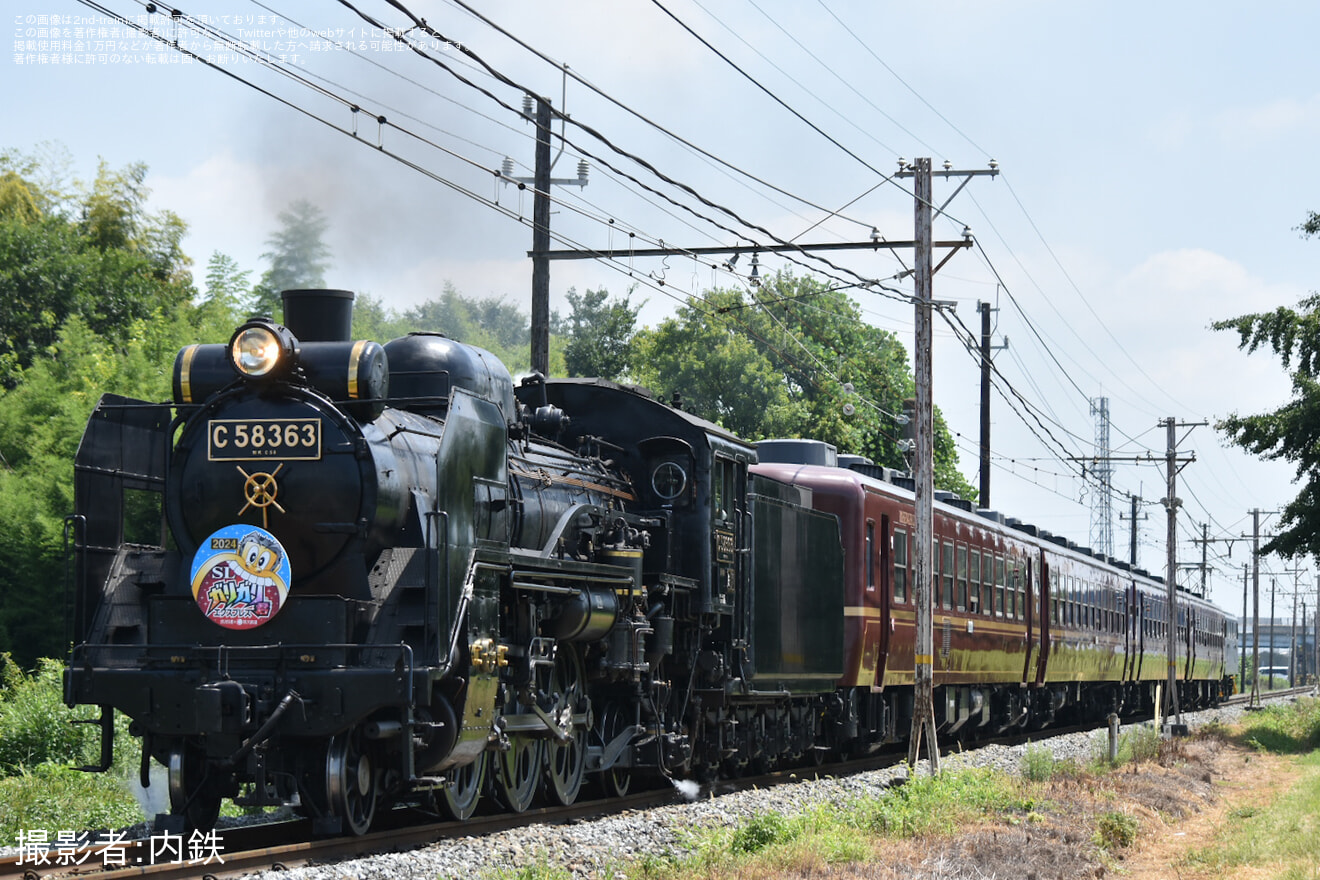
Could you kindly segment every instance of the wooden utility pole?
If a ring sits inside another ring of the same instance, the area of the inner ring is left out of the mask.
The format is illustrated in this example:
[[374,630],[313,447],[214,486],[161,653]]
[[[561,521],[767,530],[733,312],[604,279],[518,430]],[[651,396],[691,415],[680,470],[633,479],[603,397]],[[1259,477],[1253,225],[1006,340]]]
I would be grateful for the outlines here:
[[[912,177],[914,185],[914,305],[915,317],[914,374],[916,389],[914,474],[915,502],[914,600],[916,604],[914,683],[914,712],[909,742],[909,764],[916,766],[924,740],[932,774],[939,772],[939,754],[934,713],[933,684],[933,598],[935,572],[933,502],[933,426],[932,341],[933,277],[956,251],[952,251],[937,265],[933,265],[932,222],[974,176],[996,176],[998,165],[992,160],[988,170],[954,171],[947,161],[942,172],[945,178],[956,176],[964,179],[955,191],[939,208],[934,207],[931,159],[919,158],[909,164],[900,158],[898,177]],[[964,227],[964,241],[969,247],[972,242],[970,229]]]
[[915,506],[915,573],[916,627],[914,716],[909,744],[909,764],[914,766],[919,759],[924,736],[932,775],[939,772],[939,754],[933,710],[933,518],[932,285],[932,183],[930,158],[919,158],[914,162],[915,226],[914,278],[915,282],[915,346],[914,350],[916,395]]

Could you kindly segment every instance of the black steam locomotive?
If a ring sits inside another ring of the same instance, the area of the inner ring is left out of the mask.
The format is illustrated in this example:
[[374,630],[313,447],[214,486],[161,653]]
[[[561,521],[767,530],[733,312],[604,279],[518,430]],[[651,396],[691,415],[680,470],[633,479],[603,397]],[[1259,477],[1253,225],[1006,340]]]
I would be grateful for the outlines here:
[[[757,447],[638,389],[599,380],[514,380],[491,354],[435,334],[411,334],[383,345],[351,339],[351,292],[287,291],[284,326],[253,318],[224,345],[189,345],[176,358],[173,402],[157,405],[106,394],[89,421],[76,461],[74,643],[66,680],[66,702],[101,706],[102,770],[110,765],[114,712],[125,713],[143,744],[143,784],[152,759],[166,766],[172,815],[189,827],[210,827],[224,798],[252,805],[293,804],[326,832],[364,833],[382,804],[418,800],[465,819],[486,799],[514,812],[544,801],[571,804],[587,782],[615,796],[646,776],[697,778],[863,751],[900,737],[912,714],[910,628],[903,605],[910,492],[837,467],[758,465]],[[997,618],[990,562],[985,575],[993,649],[970,638],[977,607],[949,605],[960,635],[942,655],[940,724],[961,733],[1047,722],[1062,711],[1149,707],[1159,645],[1140,639],[1156,594],[1150,580],[1068,551],[1065,558],[996,522],[948,509],[936,534],[974,534],[1001,578]],[[1202,602],[1188,613],[1187,700],[1214,700],[1224,673],[1222,616]],[[1073,596],[1107,615],[1061,617],[1053,570],[1093,576],[1094,594]],[[856,516],[836,504],[839,472],[889,506]],[[976,652],[1033,656],[1037,665],[988,675]],[[1088,666],[1088,656],[1143,653],[1146,665]],[[1050,656],[1068,657],[1058,680],[1045,670]],[[1082,620],[1119,632],[1102,641]]]

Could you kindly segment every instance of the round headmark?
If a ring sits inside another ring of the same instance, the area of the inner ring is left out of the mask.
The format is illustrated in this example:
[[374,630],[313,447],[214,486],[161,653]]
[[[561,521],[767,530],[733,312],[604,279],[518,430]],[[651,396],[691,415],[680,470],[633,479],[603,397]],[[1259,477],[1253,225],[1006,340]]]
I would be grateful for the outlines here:
[[219,529],[202,542],[194,556],[191,572],[191,587],[197,605],[208,619],[221,626],[232,629],[251,629],[266,623],[278,613],[287,597],[291,580],[291,569],[284,549],[276,538],[266,530],[252,525],[235,524]]

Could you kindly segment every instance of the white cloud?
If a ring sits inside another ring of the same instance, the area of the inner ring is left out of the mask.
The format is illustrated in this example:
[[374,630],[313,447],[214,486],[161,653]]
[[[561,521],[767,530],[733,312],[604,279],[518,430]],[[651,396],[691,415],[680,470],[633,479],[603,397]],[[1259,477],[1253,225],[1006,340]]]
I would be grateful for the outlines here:
[[155,211],[166,207],[179,214],[189,225],[189,232],[183,243],[184,249],[196,262],[195,275],[200,286],[205,273],[205,265],[213,252],[219,251],[232,257],[245,269],[253,269],[253,281],[259,274],[258,260],[273,226],[255,193],[260,191],[261,171],[254,165],[240,161],[226,150],[203,159],[182,176],[162,176],[153,174],[148,180],[152,189],[151,206]]

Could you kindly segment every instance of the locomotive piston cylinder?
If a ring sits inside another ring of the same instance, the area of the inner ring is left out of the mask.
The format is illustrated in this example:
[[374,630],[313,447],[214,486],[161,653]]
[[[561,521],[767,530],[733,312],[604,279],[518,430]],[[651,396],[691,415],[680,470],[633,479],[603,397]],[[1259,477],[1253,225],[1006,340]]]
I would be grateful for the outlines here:
[[581,590],[574,595],[558,599],[555,604],[555,613],[541,626],[544,634],[560,640],[575,641],[595,641],[601,639],[611,630],[619,616],[619,602],[613,587],[595,587]]

